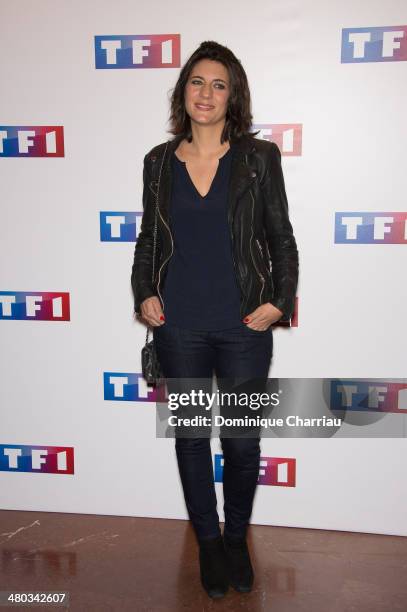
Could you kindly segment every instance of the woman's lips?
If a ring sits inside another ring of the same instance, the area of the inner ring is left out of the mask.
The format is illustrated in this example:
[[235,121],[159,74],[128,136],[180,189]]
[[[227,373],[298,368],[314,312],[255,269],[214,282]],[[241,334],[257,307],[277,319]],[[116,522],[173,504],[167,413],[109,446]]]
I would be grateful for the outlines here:
[[195,104],[196,107],[200,110],[210,110],[214,108],[213,106],[203,105],[199,104]]

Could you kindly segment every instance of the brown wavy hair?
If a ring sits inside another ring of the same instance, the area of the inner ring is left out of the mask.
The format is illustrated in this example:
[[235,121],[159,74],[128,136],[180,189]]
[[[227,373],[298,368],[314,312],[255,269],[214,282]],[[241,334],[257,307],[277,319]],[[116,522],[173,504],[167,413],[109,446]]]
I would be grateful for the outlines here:
[[229,48],[214,41],[204,41],[192,54],[182,68],[177,82],[172,91],[169,123],[172,125],[168,133],[185,138],[191,143],[192,139],[191,120],[185,109],[184,97],[185,93],[185,87],[192,69],[197,62],[203,59],[208,59],[222,63],[228,71],[230,82],[230,92],[224,127],[221,137],[221,144],[228,140],[234,140],[249,134],[254,136],[260,132],[254,133],[250,132],[252,125],[251,100],[247,76],[240,61]]

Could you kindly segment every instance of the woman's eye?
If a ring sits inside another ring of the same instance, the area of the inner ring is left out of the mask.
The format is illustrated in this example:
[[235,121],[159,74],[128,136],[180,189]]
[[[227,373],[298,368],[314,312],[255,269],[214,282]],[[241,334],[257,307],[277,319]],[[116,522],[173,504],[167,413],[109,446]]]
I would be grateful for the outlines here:
[[[202,81],[194,79],[190,82],[194,85],[201,85],[202,83]],[[215,83],[215,87],[222,89],[225,89],[225,86],[221,83]]]

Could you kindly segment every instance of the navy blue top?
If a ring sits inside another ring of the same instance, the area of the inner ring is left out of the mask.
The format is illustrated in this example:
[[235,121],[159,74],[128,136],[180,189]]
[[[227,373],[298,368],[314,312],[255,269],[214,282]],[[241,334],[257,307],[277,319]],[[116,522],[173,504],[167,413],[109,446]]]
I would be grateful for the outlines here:
[[185,162],[181,161],[173,151],[171,162],[173,177],[169,214],[171,232],[173,236],[174,250],[170,259],[162,292],[165,322],[182,328],[206,330],[227,329],[241,325],[240,306],[240,292],[236,279],[232,257],[231,240],[227,215],[227,207],[230,170],[233,148],[231,147],[219,160],[218,167],[208,193],[203,197],[197,190],[190,176]]

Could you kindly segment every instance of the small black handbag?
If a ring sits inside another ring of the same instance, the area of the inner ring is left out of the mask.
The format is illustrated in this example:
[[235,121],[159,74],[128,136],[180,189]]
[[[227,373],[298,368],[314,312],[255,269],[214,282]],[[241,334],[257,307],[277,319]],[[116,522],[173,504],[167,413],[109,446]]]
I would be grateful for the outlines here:
[[159,380],[163,378],[163,376],[156,352],[154,344],[154,339],[148,342],[146,338],[146,343],[141,352],[142,370],[142,374],[148,385],[155,386],[158,384]]
[[[146,341],[141,351],[141,356],[142,374],[148,385],[156,387],[163,375],[154,344],[154,340],[148,341],[150,327],[147,323]],[[162,169],[168,145],[168,141],[167,141],[160,168],[157,186],[155,214],[153,251],[152,274],[152,282],[154,284],[156,251],[157,233],[157,225],[159,189]]]

